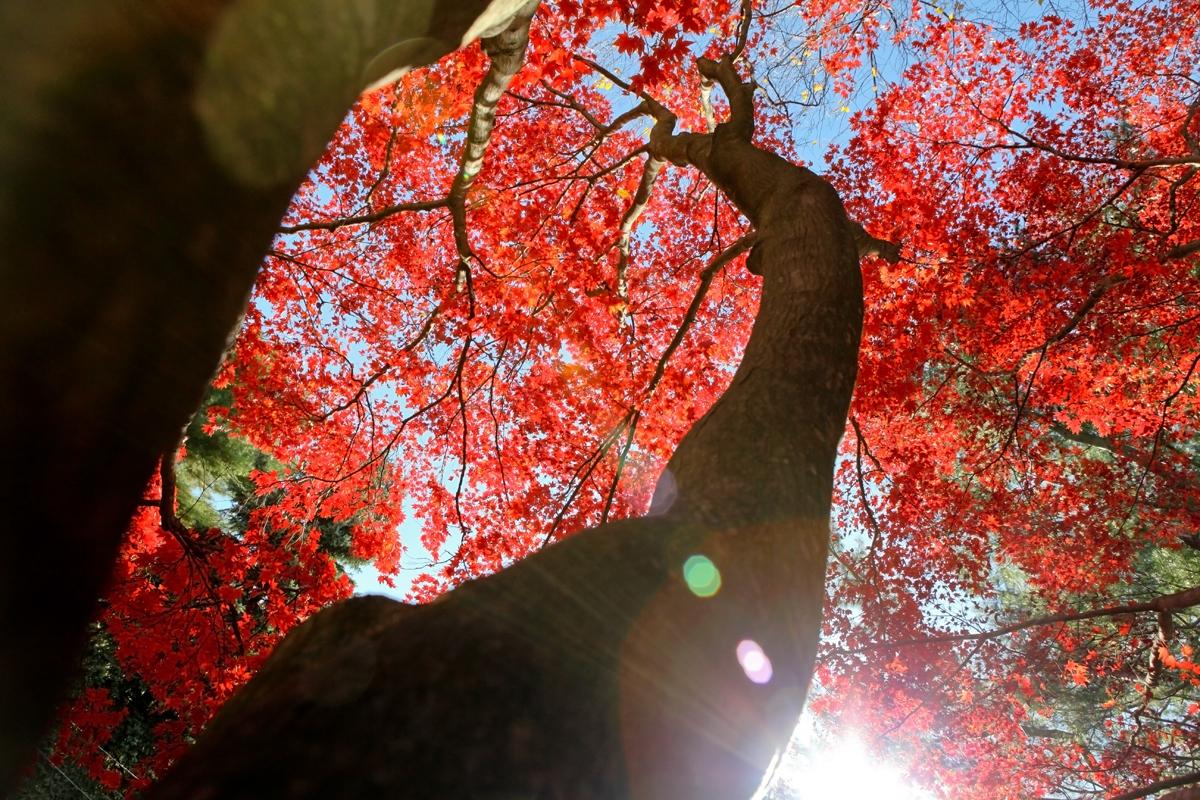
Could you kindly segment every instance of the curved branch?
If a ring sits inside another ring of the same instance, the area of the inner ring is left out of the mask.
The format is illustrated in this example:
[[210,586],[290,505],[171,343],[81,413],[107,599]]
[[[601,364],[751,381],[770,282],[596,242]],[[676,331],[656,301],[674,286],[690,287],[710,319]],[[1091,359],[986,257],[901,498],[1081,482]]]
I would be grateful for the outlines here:
[[465,210],[466,197],[481,169],[495,123],[496,107],[516,74],[523,65],[529,38],[529,26],[539,0],[530,0],[520,11],[505,30],[497,35],[483,40],[482,48],[492,61],[489,69],[475,92],[474,101],[466,133],[466,141],[459,168],[446,198],[446,204],[450,208],[454,225],[454,236],[460,261],[465,265],[472,255],[467,236]]
[[653,154],[649,153],[643,167],[642,175],[637,189],[629,207],[622,218],[617,246],[619,251],[616,281],[616,294],[624,304],[628,303],[627,271],[630,253],[630,240],[633,228],[639,218],[647,206],[650,194],[658,174],[664,162]]

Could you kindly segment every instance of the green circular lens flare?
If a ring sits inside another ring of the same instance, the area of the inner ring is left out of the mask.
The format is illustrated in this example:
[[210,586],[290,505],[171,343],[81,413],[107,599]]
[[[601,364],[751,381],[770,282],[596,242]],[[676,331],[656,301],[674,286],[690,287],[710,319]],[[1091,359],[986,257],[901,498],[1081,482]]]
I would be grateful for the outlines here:
[[711,597],[717,593],[721,585],[721,576],[715,564],[708,557],[701,555],[693,555],[686,560],[683,567],[683,573],[684,579],[690,590],[696,595],[703,598]]

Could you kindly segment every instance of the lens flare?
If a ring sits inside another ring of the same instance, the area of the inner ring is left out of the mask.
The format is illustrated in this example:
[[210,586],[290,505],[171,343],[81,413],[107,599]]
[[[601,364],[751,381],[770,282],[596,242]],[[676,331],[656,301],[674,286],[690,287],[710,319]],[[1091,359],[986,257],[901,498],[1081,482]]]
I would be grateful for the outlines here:
[[690,590],[696,595],[703,598],[711,597],[717,593],[721,586],[721,578],[720,573],[715,564],[708,558],[702,555],[692,555],[683,564],[683,577]]
[[736,651],[738,661],[746,675],[751,681],[757,684],[765,684],[771,680],[773,669],[769,658],[757,642],[749,639],[740,642],[737,646]]

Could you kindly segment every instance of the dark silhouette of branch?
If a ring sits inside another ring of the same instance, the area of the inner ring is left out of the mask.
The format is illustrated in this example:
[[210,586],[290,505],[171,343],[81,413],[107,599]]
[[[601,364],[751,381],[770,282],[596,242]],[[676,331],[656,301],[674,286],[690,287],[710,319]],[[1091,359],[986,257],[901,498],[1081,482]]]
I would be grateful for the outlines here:
[[232,633],[239,655],[245,655],[246,651],[237,620],[238,614],[232,605],[220,599],[204,547],[192,537],[200,531],[192,531],[179,519],[177,511],[177,483],[175,471],[177,446],[163,453],[160,460],[160,472],[161,492],[159,502],[160,524],[179,544],[192,569],[198,576],[210,603],[217,609]]
[[645,397],[652,393],[664,375],[667,363],[674,352],[678,348],[696,316],[710,286],[717,273],[727,264],[742,253],[752,248],[757,240],[757,234],[752,232],[743,236],[717,255],[701,273],[701,281],[685,314],[672,340],[660,358],[652,377],[644,393]]
[[1059,623],[1148,612],[1166,613],[1200,605],[1200,586],[1161,596],[1148,601],[1115,605],[1081,611],[1064,612],[1036,617],[988,630],[968,633],[946,634],[875,643],[862,648],[842,652],[857,653],[886,649],[995,639],[1030,628]]
[[411,211],[423,211],[434,210],[447,207],[447,200],[443,198],[438,200],[418,201],[393,204],[368,213],[329,220],[312,221],[289,226],[281,226],[278,230],[282,233],[294,233],[313,230],[335,230],[342,227],[363,224],[372,224],[383,220],[400,213]]
[[[1133,789],[1113,797],[1109,800],[1138,800],[1168,789],[1188,786],[1192,784],[1200,783],[1200,770],[1172,778],[1165,779]],[[1162,796],[1159,800],[1198,800],[1200,796],[1200,790],[1190,788],[1183,791],[1173,792]]]
[[1200,239],[1197,239],[1171,248],[1166,254],[1166,259],[1177,259],[1184,258],[1200,251]]

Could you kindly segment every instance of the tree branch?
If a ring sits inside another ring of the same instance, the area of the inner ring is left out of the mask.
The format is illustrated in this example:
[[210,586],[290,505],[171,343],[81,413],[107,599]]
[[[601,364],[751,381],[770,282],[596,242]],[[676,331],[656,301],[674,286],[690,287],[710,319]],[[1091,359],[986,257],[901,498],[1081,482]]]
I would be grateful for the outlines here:
[[[1200,772],[1192,772],[1173,778],[1165,779],[1136,788],[1111,798],[1111,800],[1138,800],[1168,789],[1200,783]],[[1188,789],[1180,792],[1172,792],[1164,796],[1159,800],[1199,800],[1200,792],[1195,789]]]
[[605,77],[613,83],[626,91],[637,95],[646,100],[650,99],[646,93],[633,89],[632,85],[609,70],[593,60],[576,54],[572,57],[578,61],[601,73]]
[[306,222],[290,226],[281,226],[278,230],[282,233],[294,233],[312,230],[327,230],[331,231],[344,226],[375,223],[393,215],[407,211],[426,211],[447,207],[446,199],[408,202],[389,205],[369,213],[330,220]]
[[1159,596],[1149,601],[1110,606],[1082,611],[1061,613],[1041,616],[1003,626],[990,630],[971,633],[950,634],[877,643],[866,647],[842,652],[858,653],[903,647],[971,641],[990,640],[1031,628],[1051,624],[1146,612],[1169,612],[1200,605],[1200,587],[1193,587],[1182,591]]
[[[328,419],[333,415],[349,408],[359,401],[371,386],[394,368],[396,364],[390,364],[378,369],[364,380],[351,397],[319,415],[309,415],[312,420],[322,422]],[[443,309],[443,302],[434,307],[413,339],[402,346],[398,352],[410,352],[422,343],[431,331],[433,324]]]
[[[683,340],[695,319],[700,307],[715,276],[728,263],[754,245],[757,240],[756,234],[752,232],[742,237],[716,256],[700,274],[700,283],[686,312],[670,343],[661,355],[651,379],[642,393],[643,400],[651,395],[663,378],[668,362]],[[625,440],[618,458],[618,464],[611,481],[602,515],[602,523],[607,522],[619,481],[641,417],[641,409],[635,406],[627,412],[618,425],[604,438],[592,457],[577,469],[573,480],[583,468],[588,467],[586,473],[559,513],[550,532],[553,533],[578,489],[599,463],[624,430]]]
[[177,442],[174,447],[161,455],[159,472],[161,488],[158,506],[160,515],[160,523],[163,529],[177,535],[186,534],[187,530],[178,517],[176,512],[177,490],[177,485],[175,473],[175,464],[176,452],[179,446]]
[[1021,143],[998,144],[980,148],[981,149],[1005,149],[1009,150],[1034,149],[1050,154],[1065,160],[1094,165],[1105,165],[1136,172],[1140,172],[1153,168],[1175,166],[1193,166],[1200,165],[1200,154],[1192,154],[1187,156],[1146,159],[1124,159],[1116,157],[1096,156],[1088,156],[1070,153],[1055,146],[1036,139],[1013,128],[999,119],[993,117],[989,119],[1012,136],[1018,139]]
[[646,208],[654,182],[664,162],[653,154],[649,153],[643,167],[642,175],[637,189],[629,207],[622,218],[617,246],[619,251],[616,281],[616,292],[622,303],[628,304],[627,270],[629,262],[631,233],[636,222]]
[[[1113,275],[1104,277],[1084,300],[1069,320],[1047,339],[1042,347],[1047,347],[1062,340],[1076,329],[1083,319],[1095,306],[1108,290],[1125,281],[1124,277]],[[1033,348],[1025,352],[1028,355],[1041,348]]]
[[532,17],[538,5],[538,0],[530,0],[518,13],[504,32],[482,40],[483,51],[492,59],[489,69],[475,92],[474,101],[466,133],[466,141],[459,168],[446,198],[446,205],[451,209],[456,247],[461,264],[465,266],[473,255],[467,237],[465,206],[466,197],[480,171],[495,123],[496,107],[512,80],[523,64],[529,39],[529,28]]
[[482,48],[492,61],[489,69],[477,89],[466,133],[466,142],[458,170],[446,197],[441,199],[393,204],[369,213],[331,220],[308,222],[279,228],[281,233],[293,233],[310,230],[333,230],[344,226],[374,223],[395,214],[407,211],[424,211],[447,207],[451,212],[456,246],[461,264],[466,263],[472,255],[466,234],[465,199],[481,168],[495,122],[496,107],[517,72],[523,64],[528,41],[529,25],[540,0],[529,0],[503,32],[482,40]]
[[1192,241],[1182,244],[1176,246],[1167,251],[1165,258],[1169,260],[1181,259],[1200,251],[1200,238]]
[[179,518],[176,511],[177,495],[177,482],[175,473],[176,453],[179,447],[178,441],[172,449],[163,453],[160,460],[160,471],[161,491],[159,505],[161,527],[176,540],[198,574],[202,585],[211,602],[231,630],[239,655],[245,655],[245,646],[237,621],[237,614],[232,604],[226,603],[220,599],[204,550],[191,536],[192,532]]
[[757,241],[757,232],[751,232],[740,238],[716,256],[700,274],[701,281],[685,314],[672,340],[660,358],[652,378],[643,394],[644,398],[653,392],[664,375],[667,363],[681,343],[697,314],[711,283],[720,269],[742,253],[750,249]]
[[741,59],[743,55],[748,41],[749,31],[752,19],[752,0],[742,0],[737,40],[734,49],[730,55],[730,59],[735,62]]
[[714,132],[716,128],[716,119],[711,100],[711,94],[715,84],[712,80],[706,77],[702,77],[700,84],[700,101],[702,113],[705,121],[707,131],[710,133]]

